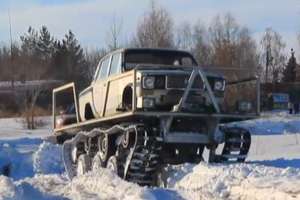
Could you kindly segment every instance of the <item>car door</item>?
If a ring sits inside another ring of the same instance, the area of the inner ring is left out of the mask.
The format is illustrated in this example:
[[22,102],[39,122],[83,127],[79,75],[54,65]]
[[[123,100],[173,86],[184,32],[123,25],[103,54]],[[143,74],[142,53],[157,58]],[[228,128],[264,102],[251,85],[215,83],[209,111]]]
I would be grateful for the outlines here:
[[120,80],[118,75],[121,73],[121,54],[122,53],[118,52],[112,55],[110,68],[109,75],[109,76],[106,87],[107,91],[107,102],[105,108],[105,116],[109,116],[115,114],[116,114],[118,106],[119,107],[120,107],[121,101],[122,91],[120,91],[122,87],[120,85]]
[[98,117],[102,117],[105,109],[106,90],[107,84],[107,79],[111,61],[111,56],[109,55],[102,60],[100,67],[99,72],[95,80],[94,79],[93,90],[93,101],[95,109],[97,113]]

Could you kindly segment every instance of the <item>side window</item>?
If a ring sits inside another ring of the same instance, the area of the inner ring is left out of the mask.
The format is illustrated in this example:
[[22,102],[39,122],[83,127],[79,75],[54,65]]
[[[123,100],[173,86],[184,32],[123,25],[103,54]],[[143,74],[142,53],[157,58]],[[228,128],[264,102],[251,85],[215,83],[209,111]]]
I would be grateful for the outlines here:
[[101,64],[100,68],[100,72],[98,78],[96,79],[100,80],[98,79],[103,79],[107,77],[109,66],[110,57],[107,57]]
[[114,55],[113,54],[112,60],[111,67],[109,75],[111,75],[119,73],[120,71],[121,55],[122,54],[118,53]]

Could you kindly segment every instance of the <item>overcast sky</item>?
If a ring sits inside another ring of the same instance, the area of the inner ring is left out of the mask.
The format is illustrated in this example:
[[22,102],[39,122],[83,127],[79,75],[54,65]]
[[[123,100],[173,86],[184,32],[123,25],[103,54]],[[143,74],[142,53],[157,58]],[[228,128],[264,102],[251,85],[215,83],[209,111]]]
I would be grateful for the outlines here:
[[[20,35],[27,31],[28,27],[32,26],[37,29],[42,25],[46,25],[54,36],[60,39],[70,29],[74,32],[81,43],[86,47],[99,48],[106,45],[107,34],[109,26],[115,15],[118,21],[122,21],[123,41],[130,37],[134,30],[139,19],[149,6],[149,0],[0,0],[0,42],[8,43],[9,39],[9,33],[8,10],[10,10],[12,21],[13,40],[18,40]],[[168,10],[174,19],[175,23],[179,24],[184,21],[194,22],[200,19],[203,23],[209,23],[212,18],[216,15],[231,12],[235,17],[239,23],[248,27],[256,39],[260,38],[266,27],[271,27],[282,35],[287,45],[287,50],[291,48],[299,49],[296,36],[300,31],[300,0],[199,0],[157,0],[157,2]]]

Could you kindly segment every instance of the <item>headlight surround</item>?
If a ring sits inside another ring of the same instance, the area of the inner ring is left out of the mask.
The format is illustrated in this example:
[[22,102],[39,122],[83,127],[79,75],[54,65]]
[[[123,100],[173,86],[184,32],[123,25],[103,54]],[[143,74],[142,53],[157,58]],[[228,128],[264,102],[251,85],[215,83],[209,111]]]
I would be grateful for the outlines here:
[[214,90],[217,91],[224,91],[225,89],[225,84],[226,86],[225,81],[226,80],[215,80],[214,85]]
[[155,77],[153,76],[144,76],[142,79],[142,87],[145,89],[154,89],[155,85]]

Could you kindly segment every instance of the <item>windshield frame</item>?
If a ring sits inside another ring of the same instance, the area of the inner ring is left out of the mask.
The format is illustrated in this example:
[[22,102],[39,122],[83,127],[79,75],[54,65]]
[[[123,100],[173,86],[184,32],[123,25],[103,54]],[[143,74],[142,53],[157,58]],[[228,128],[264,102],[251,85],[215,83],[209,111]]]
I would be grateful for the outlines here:
[[[198,64],[194,57],[189,52],[176,50],[158,49],[128,49],[124,52],[124,56],[123,65],[124,71],[128,71],[134,69],[139,65],[145,65],[149,66],[153,65],[160,66],[158,65],[167,66],[181,67],[192,66],[198,66]],[[191,60],[191,64],[187,65],[180,64],[178,65],[171,64],[149,63],[150,62],[139,63],[127,62],[127,55],[129,54],[149,54],[157,56],[163,55],[167,55],[174,56],[174,59],[177,55],[179,59],[186,58],[187,58]]]

